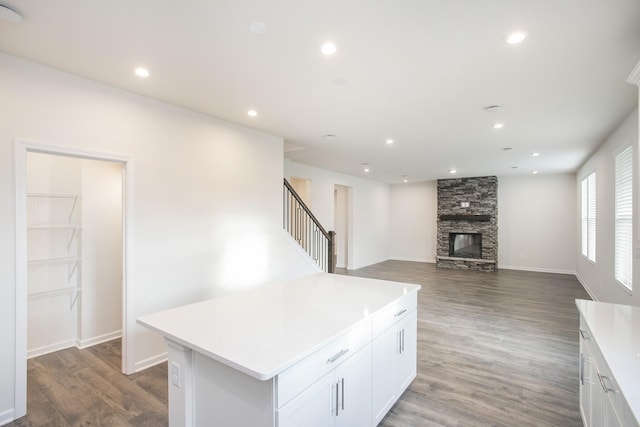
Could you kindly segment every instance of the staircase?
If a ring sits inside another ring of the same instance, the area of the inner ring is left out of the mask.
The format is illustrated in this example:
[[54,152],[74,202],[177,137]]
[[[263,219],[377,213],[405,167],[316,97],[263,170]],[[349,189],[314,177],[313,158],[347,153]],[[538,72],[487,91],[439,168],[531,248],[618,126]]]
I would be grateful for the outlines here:
[[317,219],[295,191],[287,180],[284,178],[283,199],[283,226],[302,248],[324,272],[335,273],[335,247],[334,242],[335,232],[325,230]]

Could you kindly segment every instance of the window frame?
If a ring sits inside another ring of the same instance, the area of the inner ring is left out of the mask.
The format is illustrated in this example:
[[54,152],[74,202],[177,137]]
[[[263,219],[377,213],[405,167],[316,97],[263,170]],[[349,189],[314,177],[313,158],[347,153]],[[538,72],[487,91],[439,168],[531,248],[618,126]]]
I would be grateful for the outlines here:
[[[633,223],[634,202],[633,198],[634,190],[634,153],[633,146],[630,144],[621,148],[614,153],[614,278],[616,283],[629,293],[633,291]],[[626,257],[626,264],[623,268],[625,272],[619,272],[620,256]],[[619,242],[621,232],[619,227],[621,224],[624,226],[626,242]],[[621,195],[620,185],[628,187],[625,193]],[[619,167],[619,161],[625,160],[624,170]],[[625,253],[620,255],[621,246],[624,246]],[[619,213],[620,210],[625,210],[624,214]],[[628,175],[620,176],[621,172]]]
[[597,260],[596,255],[597,214],[597,180],[596,171],[590,171],[581,181],[581,255],[589,262],[595,265]]

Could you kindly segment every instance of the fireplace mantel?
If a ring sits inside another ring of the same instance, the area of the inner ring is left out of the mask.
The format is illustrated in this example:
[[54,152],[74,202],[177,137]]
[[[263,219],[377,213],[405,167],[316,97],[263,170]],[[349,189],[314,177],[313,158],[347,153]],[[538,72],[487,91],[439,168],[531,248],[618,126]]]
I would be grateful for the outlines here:
[[491,215],[483,215],[461,214],[445,214],[440,216],[440,220],[445,221],[481,221],[485,222],[491,220]]

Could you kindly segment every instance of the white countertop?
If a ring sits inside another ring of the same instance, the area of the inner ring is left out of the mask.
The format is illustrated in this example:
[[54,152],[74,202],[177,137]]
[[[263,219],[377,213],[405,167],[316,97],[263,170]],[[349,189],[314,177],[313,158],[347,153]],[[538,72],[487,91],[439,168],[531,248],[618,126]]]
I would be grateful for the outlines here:
[[577,308],[584,318],[594,339],[626,400],[637,421],[640,421],[640,307],[589,301],[585,300],[576,300]]
[[172,341],[188,347],[260,380],[267,380],[329,343],[360,322],[369,320],[376,311],[420,289],[418,285],[324,273],[321,273],[282,283],[273,284],[249,291],[233,294],[140,317],[138,323],[155,331]]

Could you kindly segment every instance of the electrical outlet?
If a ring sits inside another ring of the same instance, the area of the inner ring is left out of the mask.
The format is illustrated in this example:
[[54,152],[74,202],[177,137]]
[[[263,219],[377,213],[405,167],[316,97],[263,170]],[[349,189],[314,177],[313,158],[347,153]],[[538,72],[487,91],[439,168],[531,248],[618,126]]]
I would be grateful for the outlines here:
[[177,362],[172,362],[171,365],[171,378],[172,384],[176,386],[176,387],[180,387],[180,375],[181,377],[180,370],[180,366]]

